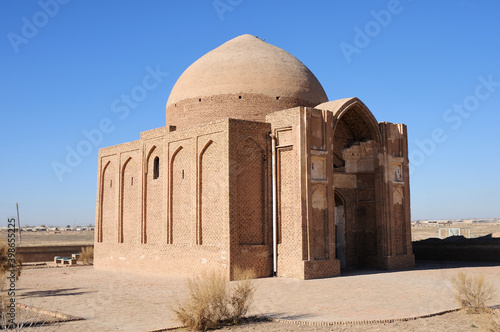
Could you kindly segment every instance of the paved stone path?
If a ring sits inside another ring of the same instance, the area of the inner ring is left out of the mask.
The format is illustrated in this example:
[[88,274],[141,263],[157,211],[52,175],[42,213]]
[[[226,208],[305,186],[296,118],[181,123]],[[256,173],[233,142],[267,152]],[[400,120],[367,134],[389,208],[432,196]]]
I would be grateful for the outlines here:
[[[451,287],[451,279],[460,269],[470,273],[481,273],[500,290],[500,265],[463,265],[435,263],[417,264],[416,270],[398,272],[368,271],[357,271],[341,277],[310,280],[306,281],[280,278],[256,279],[256,291],[253,309],[249,314],[261,314],[277,318],[307,321],[348,321],[414,317],[456,308]],[[177,326],[170,308],[175,302],[175,298],[181,296],[185,287],[185,279],[152,275],[141,275],[95,270],[91,267],[66,267],[62,268],[28,269],[24,270],[17,286],[18,302],[83,318],[86,320],[60,324],[60,331],[148,331]],[[495,303],[500,304],[500,296]]]

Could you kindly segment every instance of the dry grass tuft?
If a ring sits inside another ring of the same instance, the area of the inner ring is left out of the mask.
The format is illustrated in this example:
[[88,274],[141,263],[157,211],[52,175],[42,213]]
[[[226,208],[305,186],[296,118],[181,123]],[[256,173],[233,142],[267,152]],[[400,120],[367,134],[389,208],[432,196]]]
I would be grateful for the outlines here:
[[9,245],[5,242],[0,242],[0,288],[3,288],[11,270],[15,269],[15,277],[17,281],[21,274],[22,266],[22,262],[19,254],[16,254],[14,261],[12,257],[9,257]]
[[244,270],[237,266],[234,270],[234,279],[238,280],[235,285],[232,292],[230,308],[231,314],[230,313],[231,318],[235,324],[238,323],[239,318],[243,317],[248,311],[253,301],[253,296],[255,292],[255,289],[253,281],[257,276],[253,269],[246,269]]
[[203,330],[216,328],[220,325],[220,321],[224,319],[227,315],[227,309],[226,305],[228,289],[228,283],[224,276],[220,273],[215,271],[205,272],[200,276],[197,276],[188,280],[187,285],[188,291],[188,295],[184,302],[177,301],[176,306],[173,310],[181,323],[189,328],[197,330]]
[[498,310],[491,310],[482,314],[479,322],[482,329],[483,330],[489,332],[500,332],[500,310],[496,309]]
[[246,314],[252,302],[255,289],[251,278],[256,276],[254,272],[246,270],[236,269],[235,273],[240,281],[235,282],[235,284],[232,288],[227,278],[221,271],[216,271],[204,272],[199,276],[189,279],[187,283],[188,295],[182,302],[177,299],[176,306],[172,309],[181,323],[190,329],[199,330],[215,329],[224,324],[236,324],[242,316]]
[[15,308],[15,299],[12,294],[11,289],[12,285],[18,280],[21,274],[22,266],[21,256],[15,252],[15,247],[10,247],[8,243],[3,240],[0,244],[0,324],[0,329],[6,330],[7,329],[13,329],[20,332],[23,327],[26,327],[30,324],[26,321],[20,320],[13,325],[9,320],[9,318],[13,308]]
[[[27,331],[37,331],[37,329],[58,321],[53,317],[46,314],[42,314],[39,312],[33,311],[28,307],[15,307],[15,313],[13,312],[11,298],[8,294],[8,292],[1,292],[0,297],[0,330],[7,330],[16,332]],[[55,331],[57,329],[51,329],[51,331]]]
[[93,263],[94,254],[94,250],[92,246],[88,246],[86,247],[82,247],[80,254],[79,258],[78,256],[78,261],[82,262],[82,264],[87,265],[92,265]]
[[469,276],[464,272],[460,271],[452,280],[455,292],[455,298],[462,308],[466,310],[467,313],[472,314],[488,312],[487,302],[494,298],[496,294],[496,291],[493,285],[485,280],[483,275]]

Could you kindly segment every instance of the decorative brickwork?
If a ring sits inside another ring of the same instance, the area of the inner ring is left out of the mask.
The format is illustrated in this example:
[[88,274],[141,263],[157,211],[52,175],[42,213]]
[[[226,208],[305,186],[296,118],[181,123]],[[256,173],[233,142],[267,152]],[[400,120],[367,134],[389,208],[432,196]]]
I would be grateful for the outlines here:
[[265,231],[264,227],[265,215],[265,189],[267,180],[265,155],[262,150],[252,138],[247,138],[238,144],[237,151],[237,183],[238,187],[237,194],[238,237],[238,244],[243,245],[261,245],[265,243],[264,235]]
[[196,159],[192,154],[191,140],[176,142],[172,144],[176,147],[170,158],[170,195],[169,199],[170,203],[170,244],[184,244],[188,245],[193,243],[195,239],[194,232],[195,226],[193,222],[194,198],[195,198],[192,179],[194,176],[192,168],[192,161]]
[[[148,244],[157,245],[166,243],[166,236],[165,231],[162,226],[165,224],[165,209],[163,208],[165,203],[165,196],[167,191],[165,186],[168,176],[165,172],[164,164],[167,163],[167,159],[162,152],[162,147],[158,141],[158,146],[153,145],[146,154],[146,167],[144,176],[145,180],[144,203],[145,201],[144,216],[144,227],[145,237],[143,242]],[[156,178],[155,176],[155,159],[158,170]]]
[[119,184],[117,178],[116,167],[112,161],[104,159],[103,161],[104,167],[102,174],[102,179],[101,190],[102,194],[101,205],[101,220],[98,235],[100,232],[100,242],[109,243],[116,243],[118,238],[117,227],[117,211],[118,209],[117,188]]
[[125,163],[122,173],[121,186],[122,195],[121,212],[121,234],[120,243],[127,243],[136,244],[141,242],[141,190],[140,173],[138,168],[136,159],[137,153],[134,153],[134,159],[130,156]]
[[[220,194],[221,188],[220,184],[224,182],[223,177],[224,175],[219,167],[218,161],[223,150],[221,146],[220,140],[215,134],[212,138],[218,142],[214,142],[211,138],[206,142],[201,151],[199,159],[200,160],[199,175],[199,185],[200,199],[198,203],[198,207],[200,211],[200,218],[199,239],[198,244],[203,245],[216,245],[222,242],[223,223],[222,225],[223,217],[222,212],[224,211],[220,208],[224,203]],[[204,138],[202,141],[203,142],[208,138]]]

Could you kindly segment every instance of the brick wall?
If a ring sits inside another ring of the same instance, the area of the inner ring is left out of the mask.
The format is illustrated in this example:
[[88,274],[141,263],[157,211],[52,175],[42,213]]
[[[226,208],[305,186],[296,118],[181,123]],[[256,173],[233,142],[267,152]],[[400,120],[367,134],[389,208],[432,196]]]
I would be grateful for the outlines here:
[[304,273],[303,258],[304,254],[303,245],[303,222],[302,183],[301,179],[302,175],[300,139],[301,121],[300,122],[301,107],[274,113],[267,116],[266,121],[272,123],[272,131],[276,138],[277,202],[277,231],[278,235],[277,276],[304,279]]
[[[144,228],[144,243],[158,246],[166,242],[166,230],[164,226],[166,218],[166,208],[167,204],[166,197],[167,188],[166,185],[168,177],[167,169],[168,159],[165,154],[162,140],[151,140],[144,146],[145,164],[144,177],[145,181],[144,200],[144,216],[143,220]],[[155,159],[158,169],[155,175]]]
[[71,257],[72,254],[76,254],[80,252],[83,247],[90,247],[86,245],[81,246],[37,246],[23,247],[21,246],[16,248],[16,253],[20,255],[23,263],[38,262],[44,262],[53,261],[55,256],[66,257]]
[[[272,204],[272,169],[271,132],[276,139],[278,276],[305,279],[340,275],[340,263],[336,240],[343,235],[345,242],[342,251],[347,267],[408,268],[414,265],[410,237],[409,181],[405,126],[386,123],[378,124],[367,108],[355,98],[335,112],[299,107],[269,114],[264,122],[230,119],[179,129],[164,127],[141,133],[140,140],[100,149],[96,219],[95,267],[101,269],[188,276],[207,268],[223,269],[229,278],[234,278],[235,267],[253,268],[259,277],[271,276],[273,271]],[[343,217],[342,233],[336,234],[336,215]]]
[[282,96],[278,96],[272,97],[259,94],[243,93],[236,95],[229,94],[187,99],[171,105],[166,110],[166,122],[167,126],[174,125],[179,129],[185,129],[196,125],[228,118],[255,121],[264,121],[267,114],[277,111],[299,106],[315,106],[306,101],[300,99]]
[[237,266],[241,268],[253,268],[259,277],[267,277],[272,275],[272,226],[271,219],[272,215],[271,206],[271,144],[269,136],[270,124],[239,120],[229,120],[230,128],[229,157],[231,164],[229,177],[230,181],[231,243],[231,265],[233,269]]
[[171,131],[167,129],[155,130],[142,133],[141,140],[101,149],[99,155],[98,197],[97,201],[96,222],[95,267],[101,269],[175,275],[190,275],[203,269],[212,268],[223,269],[229,277],[229,206],[228,175],[229,171],[228,148],[228,137],[229,121],[225,120],[192,128],[188,130]]

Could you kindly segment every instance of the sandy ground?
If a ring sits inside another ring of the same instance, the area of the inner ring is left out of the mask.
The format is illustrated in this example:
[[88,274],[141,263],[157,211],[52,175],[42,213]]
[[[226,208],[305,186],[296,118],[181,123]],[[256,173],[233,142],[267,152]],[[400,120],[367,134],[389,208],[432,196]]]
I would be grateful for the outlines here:
[[[249,331],[473,331],[479,331],[485,320],[476,315],[467,315],[461,312],[454,312],[434,317],[388,323],[352,324],[329,326],[318,326],[321,322],[358,321],[414,317],[456,308],[452,293],[450,280],[460,269],[470,273],[482,273],[500,290],[500,265],[465,263],[428,263],[418,264],[416,270],[396,272],[374,271],[359,271],[339,277],[305,281],[277,278],[268,278],[256,280],[257,289],[254,306],[249,314],[284,319],[289,323],[252,320],[240,326],[226,327],[220,330]],[[186,279],[159,276],[130,274],[95,270],[91,267],[65,267],[56,268],[26,269],[18,282],[17,291],[19,302],[60,313],[81,317],[86,320],[35,327],[32,331],[151,331],[178,326],[170,307],[185,291]],[[66,244],[84,245],[93,243],[94,232],[63,232],[55,234],[48,233],[23,233],[22,246]],[[481,236],[500,231],[500,225],[461,225],[471,229],[472,236]],[[440,226],[422,227],[412,227],[413,237],[419,239],[437,236]],[[492,303],[500,309],[500,296]]]
[[[414,317],[456,308],[450,284],[451,279],[460,269],[469,273],[481,273],[500,290],[500,265],[474,264],[463,265],[435,263],[418,264],[416,270],[395,272],[371,271],[360,271],[340,277],[302,281],[280,278],[265,278],[256,280],[255,302],[249,314],[264,316],[300,322],[295,324],[268,322],[251,323],[229,329],[244,331],[338,331],[397,330],[410,330],[414,328],[427,326],[427,331],[446,331],[450,322],[450,331],[467,330],[474,322],[474,317],[454,313],[433,318],[382,324],[327,326],[307,325],[325,322],[371,320]],[[185,292],[186,279],[149,275],[143,275],[96,270],[91,267],[63,267],[59,268],[26,269],[17,284],[18,302],[86,319],[81,321],[57,324],[61,331],[149,331],[179,326],[170,308],[174,303],[174,299],[182,296]],[[493,304],[500,306],[498,297]],[[428,324],[438,324],[436,329]],[[46,327],[36,329],[45,332]]]
[[[225,327],[219,331],[237,331],[241,332],[258,331],[276,331],[274,332],[299,331],[388,331],[392,332],[409,331],[429,332],[430,331],[445,331],[449,332],[483,330],[490,325],[491,318],[487,315],[468,315],[461,311],[432,317],[408,321],[388,323],[377,323],[357,325],[350,324],[335,326],[315,326],[300,324],[291,324],[270,322],[264,323],[249,323],[238,326]],[[187,330],[185,329],[179,329],[177,331]]]
[[[487,315],[468,315],[461,311],[428,318],[425,318],[403,322],[355,325],[351,324],[331,326],[316,326],[291,323],[268,322],[254,319],[245,321],[238,325],[223,327],[214,331],[227,331],[250,332],[262,331],[267,332],[299,332],[314,331],[318,332],[335,331],[352,332],[379,331],[397,332],[406,331],[424,332],[437,331],[450,332],[473,331],[488,331],[487,328],[491,326],[491,318]],[[41,328],[39,327],[28,330],[34,332],[65,331],[73,331],[83,325],[83,321],[66,323],[55,324]],[[173,331],[189,331],[188,329],[182,328],[170,330]],[[500,310],[496,310],[498,318],[500,316]],[[89,324],[88,328],[93,328]]]

